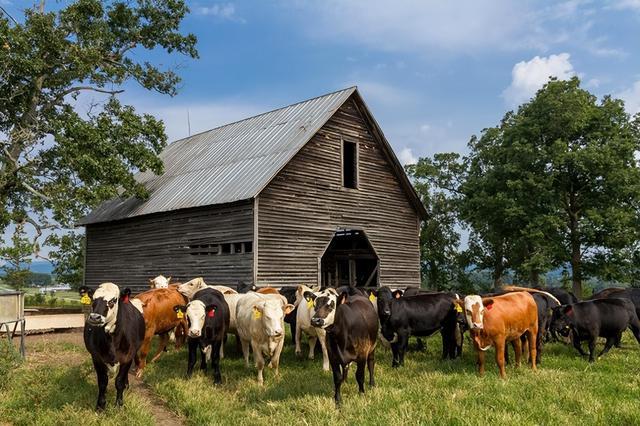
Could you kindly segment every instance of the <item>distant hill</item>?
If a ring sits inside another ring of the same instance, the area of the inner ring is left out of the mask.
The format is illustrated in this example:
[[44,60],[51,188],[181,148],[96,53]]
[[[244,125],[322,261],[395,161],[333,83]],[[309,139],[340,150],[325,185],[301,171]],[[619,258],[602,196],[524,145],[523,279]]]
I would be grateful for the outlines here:
[[53,272],[53,266],[50,262],[43,260],[36,260],[38,261],[33,261],[30,265],[29,269],[33,272],[52,274]]

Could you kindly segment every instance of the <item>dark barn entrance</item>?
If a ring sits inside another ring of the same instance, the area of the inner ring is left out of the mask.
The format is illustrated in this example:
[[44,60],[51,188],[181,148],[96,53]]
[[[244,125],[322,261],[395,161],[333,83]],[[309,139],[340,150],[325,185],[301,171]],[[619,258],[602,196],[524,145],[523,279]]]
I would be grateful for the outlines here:
[[377,287],[379,280],[379,259],[364,232],[360,230],[341,230],[336,233],[321,259],[321,283],[323,287],[328,286],[336,287],[346,285],[358,287]]

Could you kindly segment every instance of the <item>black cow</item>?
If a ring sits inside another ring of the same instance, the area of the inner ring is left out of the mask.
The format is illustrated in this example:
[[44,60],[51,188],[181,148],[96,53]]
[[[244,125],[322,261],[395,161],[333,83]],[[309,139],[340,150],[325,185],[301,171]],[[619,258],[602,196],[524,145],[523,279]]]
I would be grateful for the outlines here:
[[549,293],[558,299],[561,305],[566,305],[580,302],[579,299],[571,292],[565,290],[561,288],[551,287],[537,287],[536,289]]
[[[297,318],[297,305],[292,311],[284,316],[284,321],[290,325],[292,340],[293,345],[295,346],[295,334]],[[297,287],[283,287],[279,289],[279,293],[286,298],[289,304],[295,305],[296,299],[296,293]]]
[[[327,297],[317,297],[316,302],[316,313],[311,320],[312,325],[323,327],[326,331],[328,355],[332,370],[334,383],[334,399],[337,407],[341,405],[341,386],[348,373],[348,366],[352,361],[357,364],[356,377],[360,393],[365,393],[364,385],[365,363],[369,373],[369,383],[371,387],[375,386],[374,375],[375,357],[378,329],[378,319],[374,308],[368,298],[358,294],[349,297],[348,292],[343,292],[334,300],[335,296]],[[327,314],[327,310],[334,311],[333,316]],[[332,317],[332,322],[327,319]]]
[[554,308],[551,327],[557,332],[565,336],[571,334],[574,347],[578,350],[581,355],[586,355],[581,346],[581,341],[587,340],[589,349],[589,362],[595,362],[595,348],[597,336],[606,338],[605,346],[599,356],[607,353],[618,340],[625,329],[630,328],[639,344],[640,342],[640,321],[637,316],[635,306],[627,299],[610,298],[586,301]]
[[211,363],[214,374],[214,384],[221,384],[220,359],[220,350],[229,327],[230,317],[229,307],[221,292],[211,288],[205,288],[195,293],[189,305],[175,305],[174,311],[186,313],[189,325],[188,338],[188,354],[187,377],[191,377],[196,361],[198,349],[202,360],[200,366],[201,370],[206,371],[206,352],[211,351]]
[[91,310],[84,327],[84,345],[91,355],[97,377],[98,387],[98,395],[96,410],[102,411],[106,405],[106,390],[109,378],[108,371],[118,370],[115,382],[116,392],[116,405],[123,406],[123,391],[128,385],[128,372],[144,339],[145,331],[145,325],[143,317],[139,310],[129,302],[130,291],[124,291],[120,298],[120,291],[117,285],[110,283],[104,283],[99,286],[93,294]]
[[455,335],[458,329],[457,316],[453,302],[457,296],[450,293],[435,293],[396,298],[388,287],[381,287],[378,292],[377,304],[383,338],[391,342],[393,354],[392,366],[396,367],[404,364],[404,357],[408,344],[408,340],[411,335],[425,337],[430,336],[436,332],[441,331],[443,346],[442,357],[453,359],[461,354],[462,341]]

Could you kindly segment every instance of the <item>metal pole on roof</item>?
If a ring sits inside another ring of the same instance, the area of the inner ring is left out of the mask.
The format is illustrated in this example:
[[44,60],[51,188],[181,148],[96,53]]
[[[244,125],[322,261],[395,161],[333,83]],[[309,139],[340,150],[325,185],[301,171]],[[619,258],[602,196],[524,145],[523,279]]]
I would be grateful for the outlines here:
[[192,135],[191,134],[190,121],[190,115],[188,107],[187,109],[187,113],[188,129],[188,136]]

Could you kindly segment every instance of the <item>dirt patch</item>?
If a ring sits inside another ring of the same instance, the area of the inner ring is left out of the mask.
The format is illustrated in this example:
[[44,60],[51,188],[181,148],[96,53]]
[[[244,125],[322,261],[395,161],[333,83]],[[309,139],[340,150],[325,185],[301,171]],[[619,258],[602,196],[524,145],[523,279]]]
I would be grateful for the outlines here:
[[129,379],[131,390],[143,398],[148,402],[150,408],[150,412],[153,416],[155,420],[155,424],[161,426],[166,426],[181,425],[185,424],[184,419],[167,409],[165,407],[163,403],[143,381],[135,378],[131,373]]

